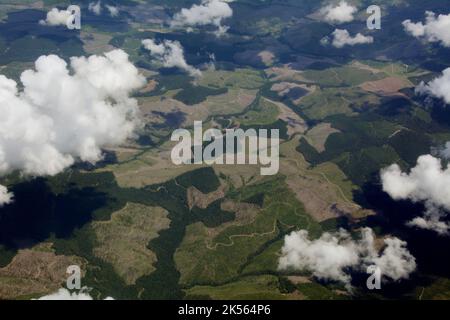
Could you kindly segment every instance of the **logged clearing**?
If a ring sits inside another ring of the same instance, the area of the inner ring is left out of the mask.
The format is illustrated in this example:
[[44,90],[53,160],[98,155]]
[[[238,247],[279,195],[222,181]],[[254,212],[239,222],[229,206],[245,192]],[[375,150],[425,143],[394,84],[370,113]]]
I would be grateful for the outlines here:
[[17,254],[9,264],[3,268],[0,268],[0,300],[5,299],[36,298],[53,292],[60,288],[63,283],[67,280],[68,274],[66,274],[67,268],[72,265],[79,265],[83,271],[84,260],[82,258],[75,256],[56,255],[52,248],[52,243],[43,243],[30,249],[19,250]]
[[384,79],[375,81],[371,81],[363,83],[360,87],[364,90],[370,92],[376,93],[384,95],[388,95],[399,94],[399,91],[402,89],[413,86],[413,84],[408,80],[404,78],[396,77],[389,77]]
[[193,186],[192,186],[187,189],[187,199],[189,208],[197,207],[202,209],[206,209],[210,204],[224,197],[225,195],[225,187],[221,186],[215,191],[208,194],[203,193]]
[[286,182],[289,187],[303,204],[307,212],[318,222],[344,215],[352,217],[354,214],[359,216],[361,213],[361,207],[354,203],[352,197],[352,190],[355,188],[340,169],[336,166],[332,164],[323,164],[324,168],[320,169],[310,169],[309,165],[300,153],[295,150],[299,137],[281,145],[280,153],[284,156],[281,159],[280,173],[287,177]]
[[303,76],[301,71],[295,70],[291,68],[287,65],[285,65],[281,67],[273,67],[265,70],[266,74],[270,79],[272,81],[295,81],[307,83],[312,83],[314,82],[307,79]]
[[279,233],[279,226],[282,225],[287,228],[300,228],[310,230],[314,233],[318,230],[318,225],[305,212],[303,207],[289,190],[281,179],[273,179],[262,185],[258,185],[250,188],[267,192],[264,197],[263,207],[246,203],[241,205],[246,206],[250,212],[240,213],[239,224],[235,221],[224,224],[217,228],[207,228],[201,222],[187,226],[185,238],[175,254],[175,260],[177,267],[181,274],[180,282],[185,285],[208,284],[214,283],[219,284],[234,278],[240,273],[242,262],[260,249],[263,245],[277,237]]
[[227,93],[215,96],[209,96],[205,101],[195,105],[187,105],[173,98],[177,91],[170,91],[163,96],[138,98],[140,109],[144,115],[150,115],[150,121],[151,119],[152,112],[162,112],[166,113],[181,112],[187,117],[181,125],[183,127],[188,127],[193,125],[194,121],[205,121],[208,117],[218,115],[229,115],[243,112],[248,106],[252,104],[256,97],[257,90],[250,90],[246,89],[232,88]]
[[80,37],[83,42],[83,48],[87,53],[92,54],[101,54],[113,50],[114,46],[110,45],[109,43],[113,36],[107,34],[92,32],[85,32],[81,31]]
[[[282,82],[278,82],[273,84],[271,88],[271,91],[275,91],[278,95],[282,97],[287,95],[291,92],[290,91],[297,88],[298,89],[306,90],[305,96],[306,95],[312,93],[317,89],[317,86],[313,85],[301,84],[291,82],[283,81]],[[293,100],[294,104],[298,104],[301,100],[303,97]]]
[[118,275],[124,279],[125,283],[129,285],[134,284],[139,277],[149,274],[155,270],[154,264],[157,260],[156,256],[147,246],[149,241],[157,237],[160,231],[168,228],[171,221],[167,218],[168,212],[162,208],[158,207],[151,207],[139,204],[131,203],[127,203],[123,209],[112,214],[111,220],[107,221],[94,222],[92,226],[97,237],[98,246],[94,248],[94,254],[100,258],[112,264]]
[[284,104],[280,102],[277,102],[264,98],[267,101],[277,106],[279,111],[278,119],[285,121],[287,123],[288,133],[289,136],[292,136],[297,133],[304,133],[308,127],[305,121],[296,113],[292,109],[288,107]]
[[236,300],[256,299],[279,300],[288,299],[290,295],[281,293],[278,287],[278,277],[271,275],[263,275],[259,276],[255,276],[247,277],[231,283],[218,286],[197,286],[186,290],[187,296],[200,297],[208,297],[215,300],[223,300],[227,299]]
[[255,70],[251,69],[236,69],[232,71],[218,70],[210,69],[205,71],[204,70],[202,77],[198,80],[198,84],[204,86],[219,88],[225,87],[234,88],[253,89],[257,89],[264,85],[264,80],[260,71]]
[[138,92],[142,93],[148,93],[152,91],[157,87],[158,83],[156,80],[150,79],[152,80],[149,80],[145,87]]
[[142,150],[138,148],[126,147],[112,147],[110,148],[105,148],[105,151],[114,152],[118,162],[124,162],[130,160],[138,154],[143,152],[142,151]]
[[150,185],[166,182],[175,178],[187,172],[201,168],[204,165],[182,165],[178,166],[174,164],[171,159],[171,148],[176,144],[172,142],[168,142],[159,149],[154,149],[146,151],[131,159],[122,163],[110,165],[103,168],[98,169],[97,172],[113,172],[114,175],[119,186],[125,188],[129,187],[140,188]]
[[[251,225],[262,210],[255,205],[244,203],[236,203],[230,200],[226,200],[221,206],[221,210],[226,210],[231,212],[235,212],[235,220],[230,222],[225,223],[215,228],[208,228],[201,222],[195,223],[188,226],[183,241],[173,257],[180,273],[180,283],[186,284],[190,283],[207,281],[212,279],[216,280],[229,277],[230,272],[236,272],[236,266],[241,260],[233,258],[231,262],[229,256],[234,257],[234,253],[240,255],[240,250],[254,242],[252,238],[244,238],[244,247],[236,249],[233,242],[223,244],[214,242],[214,239],[229,228],[233,228]],[[227,270],[226,274],[221,273],[221,269]],[[270,239],[270,235],[268,235],[267,239]]]
[[245,185],[253,184],[264,179],[264,176],[261,175],[261,165],[212,165],[217,175],[223,175],[227,177],[227,183],[231,186],[235,188],[239,188]]
[[272,65],[276,56],[271,51],[265,50],[258,53],[258,55],[261,59],[262,62],[267,66],[268,66]]
[[319,153],[325,151],[325,144],[328,138],[331,134],[340,132],[339,130],[332,128],[331,124],[329,123],[320,123],[307,132],[306,137],[311,146],[313,146]]

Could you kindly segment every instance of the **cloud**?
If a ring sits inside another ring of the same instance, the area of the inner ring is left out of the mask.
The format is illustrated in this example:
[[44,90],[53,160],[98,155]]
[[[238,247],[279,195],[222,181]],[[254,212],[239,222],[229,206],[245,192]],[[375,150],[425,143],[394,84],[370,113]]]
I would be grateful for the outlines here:
[[439,150],[438,151],[439,156],[445,159],[449,160],[450,158],[450,142],[447,142],[444,147]]
[[407,249],[407,243],[397,238],[388,238],[384,240],[385,247],[381,255],[377,255],[375,252],[373,242],[373,234],[370,229],[366,228],[366,235],[362,238],[370,239],[371,245],[367,248],[369,248],[370,253],[364,260],[367,265],[376,265],[381,271],[382,275],[396,281],[403,279],[408,279],[410,274],[414,272],[416,268],[416,263],[415,259]]
[[[100,0],[98,1],[89,3],[88,8],[88,10],[98,16],[101,15],[102,11],[102,4]],[[111,17],[117,17],[119,14],[119,10],[117,6],[109,5],[107,4],[103,6],[108,10],[108,11]]]
[[13,200],[13,196],[12,194],[8,192],[7,188],[4,186],[0,185],[0,207],[5,206],[3,205],[10,204]]
[[351,277],[349,270],[365,271],[368,266],[374,265],[380,268],[384,280],[389,279],[396,281],[407,278],[416,268],[415,259],[406,248],[406,243],[396,238],[388,238],[384,240],[385,247],[380,255],[375,248],[373,231],[369,228],[363,228],[361,234],[361,240],[353,240],[348,232],[342,229],[335,233],[324,233],[320,238],[313,240],[309,239],[308,231],[302,230],[287,235],[282,249],[282,255],[279,261],[279,270],[298,270],[309,271],[318,279],[338,281],[344,283],[350,289]]
[[418,85],[416,89],[416,93],[421,94],[428,94],[437,98],[441,98],[448,104],[450,104],[450,68],[446,68],[442,73],[442,76],[436,78],[427,84],[422,82]]
[[106,5],[106,7],[109,12],[111,17],[115,17],[118,16],[119,12],[119,11],[118,7],[109,5]]
[[450,230],[450,225],[441,220],[447,216],[446,211],[450,211],[450,173],[450,168],[443,168],[441,160],[430,155],[425,155],[418,158],[416,166],[411,169],[410,173],[404,173],[398,165],[394,164],[385,169],[381,170],[381,178],[384,191],[390,195],[395,200],[409,200],[415,203],[424,203],[426,208],[424,216],[413,219],[408,225],[426,229],[433,230],[442,235],[448,235]]
[[70,58],[70,66],[62,59],[55,55],[42,56],[36,60],[34,70],[25,70],[20,77],[23,89],[19,90],[16,82],[0,74],[0,150],[0,176],[8,174],[16,170],[31,176],[41,176],[58,174],[78,160],[94,163],[102,159],[102,147],[119,145],[132,136],[139,126],[137,101],[129,96],[133,91],[144,85],[145,79],[138,73],[138,69],[128,60],[128,56],[123,50],[114,50],[101,56],[77,57]]
[[[342,48],[347,45],[353,46],[359,44],[366,44],[373,43],[374,39],[370,36],[364,36],[363,34],[359,33],[352,37],[347,30],[340,29],[336,29],[332,34],[333,39],[331,43],[334,47],[338,48]],[[321,40],[321,44],[325,45],[329,44],[330,40],[327,36]]]
[[152,39],[146,39],[142,41],[142,43],[145,49],[149,50],[151,55],[161,63],[167,68],[176,67],[183,70],[187,72],[192,76],[197,77],[201,76],[202,74],[200,70],[195,68],[187,63],[184,56],[184,50],[181,45],[178,41],[164,40],[162,43],[158,44]]
[[[57,292],[38,298],[37,300],[95,300],[90,296],[89,292],[88,288],[82,288],[79,292],[75,292],[71,293],[68,289],[62,288],[57,291]],[[115,300],[111,297],[108,297],[103,300]]]
[[203,0],[200,5],[193,5],[190,9],[184,8],[179,12],[175,14],[171,22],[171,27],[191,27],[198,26],[213,25],[218,28],[216,35],[223,35],[228,29],[228,27],[222,25],[223,20],[232,17],[233,11],[228,3],[233,1],[217,0]]
[[426,212],[425,217],[417,217],[407,223],[407,225],[411,227],[415,227],[436,232],[441,235],[449,235],[450,226],[448,223],[440,220],[442,215],[440,212],[433,213],[435,209],[431,208]]
[[355,266],[359,263],[359,258],[356,245],[351,239],[348,233],[342,230],[336,234],[324,233],[318,240],[308,240],[308,231],[302,230],[286,236],[282,252],[282,256],[279,261],[279,269],[284,270],[292,268],[311,271],[316,278],[323,279],[328,279],[342,282],[349,283],[351,279],[344,269]]
[[56,26],[61,25],[66,26],[68,21],[72,17],[72,13],[70,11],[64,10],[60,10],[56,8],[54,8],[50,10],[52,11],[47,12],[46,18],[45,20],[41,20],[38,22],[42,25]]
[[93,2],[89,3],[88,8],[88,10],[92,12],[96,15],[100,15],[102,11],[101,2],[102,1],[96,1],[98,2]]
[[350,5],[345,1],[341,1],[336,7],[331,4],[326,6],[320,9],[320,13],[325,21],[338,24],[343,23],[350,22],[354,20],[354,15],[357,11],[357,7]]
[[410,19],[403,21],[403,25],[406,32],[415,37],[424,39],[428,42],[439,42],[445,47],[450,47],[450,14],[446,15],[440,14],[437,18],[435,13],[431,11],[426,11],[426,20],[425,24],[421,22],[413,23]]

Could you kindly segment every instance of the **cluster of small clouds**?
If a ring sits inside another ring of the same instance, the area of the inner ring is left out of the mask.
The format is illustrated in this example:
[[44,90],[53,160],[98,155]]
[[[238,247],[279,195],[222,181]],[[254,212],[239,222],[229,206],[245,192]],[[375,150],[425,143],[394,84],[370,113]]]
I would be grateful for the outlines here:
[[426,210],[423,217],[417,217],[408,223],[409,226],[413,226],[434,231],[442,235],[448,235],[450,232],[450,224],[441,220],[449,215],[445,212],[450,210],[450,172],[450,168],[443,168],[441,160],[431,155],[425,155],[418,158],[417,164],[409,173],[403,172],[396,163],[381,171],[381,178],[384,191],[390,195],[395,200],[409,200],[415,203],[425,203]]
[[379,268],[385,281],[389,279],[395,281],[409,278],[410,274],[416,269],[415,259],[406,248],[406,242],[394,237],[384,239],[385,247],[381,254],[375,249],[373,231],[369,228],[363,228],[361,234],[361,240],[354,240],[347,231],[341,229],[335,233],[325,233],[318,239],[310,240],[308,231],[304,230],[296,231],[286,236],[282,250],[282,255],[279,260],[279,270],[298,270],[311,272],[317,279],[342,282],[350,289],[352,280],[349,270],[366,271],[368,266],[375,266]]
[[223,20],[232,17],[233,11],[229,4],[232,1],[228,0],[203,0],[200,5],[193,4],[191,8],[184,8],[179,12],[175,14],[171,22],[171,27],[194,27],[199,26],[212,25],[217,27],[216,35],[220,36],[226,33],[229,27],[223,25]]
[[[320,9],[319,14],[322,20],[334,24],[348,23],[354,20],[354,14],[358,11],[357,7],[347,3],[346,1],[342,1],[336,5],[330,4]],[[340,29],[336,28],[333,33],[329,36],[322,38],[321,43],[323,45],[331,45],[337,48],[342,48],[346,46],[353,46],[361,44],[366,44],[373,43],[374,39],[370,36],[366,36],[358,32],[355,36],[350,35],[349,31],[345,29]]]
[[194,77],[198,77],[202,75],[201,71],[190,65],[186,61],[184,54],[184,50],[181,44],[177,41],[165,40],[158,44],[154,40],[150,39],[146,39],[141,41],[145,49],[146,49],[150,52],[151,56],[158,60],[163,66],[168,68],[175,67],[185,71]]
[[60,10],[56,8],[54,8],[47,12],[46,18],[45,20],[41,20],[38,22],[42,25],[53,26],[57,26],[61,25],[66,26],[68,21],[72,16],[71,12],[67,10]]
[[[88,10],[95,14],[96,15],[101,15],[102,11],[102,5],[101,0],[98,1],[89,3],[88,8]],[[118,7],[106,4],[105,6],[109,13],[111,17],[115,17],[118,16],[119,12],[119,11]]]
[[360,44],[366,44],[373,43],[374,40],[372,36],[366,36],[358,32],[355,36],[351,36],[347,30],[343,29],[335,29],[333,33],[331,34],[332,38],[326,37],[321,40],[322,45],[327,45],[331,42],[332,45],[337,48],[342,48],[347,45],[354,46]]
[[[70,69],[64,60],[55,55],[42,56],[35,61],[35,70],[26,70],[21,75],[22,90],[18,90],[18,85],[15,81],[0,75],[0,155],[0,176],[16,171],[31,176],[57,175],[78,160],[94,163],[102,159],[102,147],[120,145],[133,135],[139,126],[137,101],[129,95],[145,84],[145,78],[139,74],[138,69],[130,62],[126,53],[119,49],[106,53],[102,56],[74,57],[70,59]],[[1,203],[5,204],[11,201],[11,195],[2,187],[0,191]]]
[[[424,155],[418,158],[417,164],[409,173],[403,172],[397,164],[394,164],[385,169],[381,170],[381,178],[383,186],[383,190],[387,193],[395,200],[409,200],[415,203],[423,203],[426,209],[422,217],[417,217],[407,223],[410,226],[434,231],[441,235],[450,235],[450,223],[445,221],[448,217],[448,212],[450,212],[450,190],[448,187],[450,184],[450,167],[444,168],[440,158],[446,159],[450,159],[450,142],[448,142],[445,147],[437,150],[435,156],[431,155]],[[434,79],[428,83],[422,82],[416,88],[416,93],[442,99],[445,103],[450,104],[450,67],[443,71],[442,75]],[[442,20],[441,16],[437,20],[429,13],[428,27]],[[432,30],[438,30],[438,26],[433,26]],[[442,37],[440,41],[446,41]],[[432,31],[425,31],[425,33]]]
[[354,20],[354,15],[358,9],[354,6],[349,4],[344,0],[339,3],[339,4],[335,6],[330,4],[320,9],[319,13],[323,20],[332,23],[338,24],[350,22]]
[[[83,288],[78,292],[71,292],[63,287],[56,292],[39,298],[36,300],[61,300],[59,301],[66,300],[94,300],[90,294],[89,293],[89,289],[87,288]],[[108,297],[103,300],[115,300],[111,297]]]
[[[229,4],[232,0],[202,0],[201,4],[195,4],[188,8],[184,8],[179,12],[175,14],[170,22],[171,28],[186,27],[188,31],[192,29],[192,27],[212,25],[217,27],[216,36],[222,36],[227,32],[228,27],[223,25],[223,20],[232,17],[233,11]],[[157,44],[153,39],[146,39],[141,42],[145,49],[149,51],[152,57],[159,61],[163,66],[168,68],[175,67],[183,70],[193,77],[200,77],[202,74],[201,70],[192,66],[187,63],[184,53],[184,49],[179,41],[165,40]]]
[[430,11],[425,11],[426,19],[425,24],[421,22],[414,23],[410,19],[403,21],[403,25],[406,32],[417,38],[421,38],[428,42],[439,42],[445,47],[450,47],[450,14],[446,15],[440,14],[437,18],[435,13]]

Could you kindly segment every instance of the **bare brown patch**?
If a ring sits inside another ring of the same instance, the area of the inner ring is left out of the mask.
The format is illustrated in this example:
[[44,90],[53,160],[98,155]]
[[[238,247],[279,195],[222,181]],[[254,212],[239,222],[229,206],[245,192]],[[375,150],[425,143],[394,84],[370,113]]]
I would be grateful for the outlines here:
[[296,290],[292,293],[288,294],[286,294],[287,299],[290,300],[294,300],[296,301],[301,300],[305,300],[308,298],[305,295],[298,290]]
[[156,254],[147,247],[149,241],[157,237],[160,231],[168,228],[171,221],[167,218],[168,212],[164,209],[160,207],[153,207],[132,203],[127,203],[123,209],[112,214],[111,220],[94,222],[92,226],[97,236],[98,244],[93,250],[94,254],[98,257],[112,264],[117,274],[123,278],[126,284],[130,285],[135,283],[138,278],[149,274],[155,270],[154,264],[157,260]]
[[411,87],[413,85],[407,80],[402,78],[396,77],[390,77],[375,81],[365,82],[360,86],[363,90],[384,95],[388,95],[399,94],[400,90],[407,87]]
[[283,96],[287,94],[291,89],[296,88],[301,88],[308,91],[313,91],[313,86],[304,84],[300,84],[289,82],[283,81],[285,82],[274,83],[271,88],[271,90],[276,92],[281,96]]
[[[221,209],[225,211],[234,212],[235,214],[235,219],[232,221],[224,223],[219,226],[214,228],[210,228],[206,227],[203,223],[199,223],[204,231],[206,236],[205,241],[205,246],[209,249],[214,250],[218,244],[212,245],[213,239],[222,232],[228,228],[232,226],[241,226],[251,224],[261,210],[257,205],[246,203],[236,202],[228,199],[221,203]],[[197,237],[197,235],[193,234],[191,236],[193,239]]]
[[265,99],[278,107],[279,111],[278,119],[282,120],[287,123],[288,131],[288,135],[291,136],[297,133],[304,133],[308,127],[305,121],[297,114],[290,108],[284,104],[280,102],[273,101],[266,98]]
[[81,32],[80,37],[84,44],[83,47],[86,52],[92,54],[99,54],[113,50],[115,48],[110,44],[109,43],[112,38],[112,36],[106,34],[93,32]]
[[196,105],[192,106],[187,105],[173,98],[173,95],[175,95],[176,91],[168,93],[164,96],[152,97],[144,97],[138,99],[140,108],[145,117],[145,121],[149,122],[154,120],[153,111],[166,113],[179,112],[184,113],[186,117],[185,121],[180,125],[183,127],[188,127],[193,125],[194,121],[205,121],[212,115],[222,115],[233,114],[242,112],[255,100],[257,91],[256,90],[234,89],[230,89],[227,93],[215,96],[209,96],[207,100]]
[[275,56],[271,51],[265,50],[263,51],[261,51],[258,55],[261,59],[262,62],[267,66],[269,66],[273,64],[275,57]]
[[311,281],[308,277],[302,276],[289,276],[287,277],[289,281],[296,285],[301,284],[311,283]]
[[374,74],[376,74],[381,72],[383,72],[379,70],[366,64],[364,64],[358,61],[354,61],[351,65],[353,67],[355,67],[361,70],[363,70],[371,72]]
[[192,186],[187,189],[187,196],[189,209],[191,209],[195,206],[202,209],[206,209],[210,204],[224,197],[225,195],[225,190],[224,186],[220,186],[219,189],[213,192],[206,194],[203,193],[196,188]]
[[152,79],[153,80],[150,80],[144,88],[139,91],[142,93],[148,93],[154,90],[158,84],[158,82],[157,81]]
[[141,152],[143,151],[137,148],[127,147],[114,147],[112,148],[105,148],[106,151],[114,152],[116,156],[118,162],[122,162],[127,161],[131,159],[136,155]]
[[336,218],[343,215],[350,216],[355,209],[351,206],[344,203],[331,202],[332,197],[336,198],[335,191],[333,187],[319,179],[317,179],[310,177],[303,177],[299,176],[294,179],[290,178],[287,179],[287,183],[289,187],[296,195],[299,200],[304,204],[306,211],[318,221],[321,222],[332,218]]
[[80,267],[84,264],[84,260],[79,257],[73,256],[56,255],[51,248],[52,244],[42,244],[38,247],[28,249],[20,250],[10,263],[5,267],[0,269],[0,299],[12,299],[19,298],[23,296],[44,295],[57,290],[66,280],[68,275],[66,273],[67,267],[74,265],[79,265]]
[[257,205],[249,203],[241,202],[236,202],[228,199],[221,204],[221,209],[225,211],[235,212],[236,216],[235,220],[233,223],[234,226],[236,222],[240,225],[245,225],[250,223],[253,221],[260,209]]
[[307,134],[308,141],[318,152],[322,152],[325,151],[325,144],[328,138],[331,134],[340,132],[339,130],[332,128],[330,123],[322,123],[309,130]]
[[358,212],[362,209],[350,200],[346,198],[341,187],[331,182],[325,173],[313,171],[300,153],[295,149],[298,144],[298,136],[297,139],[293,139],[281,145],[280,152],[283,156],[280,163],[280,172],[286,176],[286,182],[289,188],[303,204],[307,213],[311,215],[315,220],[320,222],[332,218],[336,218],[340,216],[347,216],[352,217],[353,213]]
[[315,92],[317,90],[317,86],[314,85],[300,84],[289,82],[284,81],[284,82],[275,83],[271,88],[271,90],[277,92],[279,96],[283,97],[283,96],[287,95],[290,91],[291,90],[295,88],[299,88],[303,89],[307,91],[307,94],[295,100],[293,100],[293,103],[297,105],[300,103],[303,98],[310,94]]
[[304,77],[303,76],[301,71],[295,70],[291,68],[287,65],[285,65],[281,67],[272,67],[266,70],[265,71],[267,76],[271,78],[272,81],[292,81],[307,82],[305,83],[311,82],[312,84],[312,81],[310,81]]

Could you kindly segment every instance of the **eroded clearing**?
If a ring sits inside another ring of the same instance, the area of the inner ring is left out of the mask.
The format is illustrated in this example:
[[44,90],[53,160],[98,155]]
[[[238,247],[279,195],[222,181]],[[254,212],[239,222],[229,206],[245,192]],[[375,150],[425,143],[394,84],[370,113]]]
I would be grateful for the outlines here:
[[56,291],[67,280],[68,274],[66,274],[67,268],[72,265],[78,265],[82,268],[85,263],[82,258],[75,256],[56,255],[53,249],[51,243],[42,243],[30,249],[19,250],[17,254],[9,264],[3,268],[0,268],[0,299],[16,299],[22,297],[38,297]]
[[168,212],[162,208],[158,207],[151,207],[139,204],[132,203],[128,203],[123,209],[112,214],[110,221],[93,222],[92,227],[97,235],[98,246],[94,248],[94,254],[100,258],[112,264],[118,275],[121,276],[128,285],[134,284],[139,277],[149,274],[155,270],[153,264],[157,261],[157,257],[147,246],[149,241],[157,237],[160,231],[168,228],[171,221],[167,218]]

